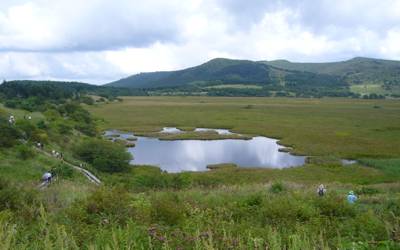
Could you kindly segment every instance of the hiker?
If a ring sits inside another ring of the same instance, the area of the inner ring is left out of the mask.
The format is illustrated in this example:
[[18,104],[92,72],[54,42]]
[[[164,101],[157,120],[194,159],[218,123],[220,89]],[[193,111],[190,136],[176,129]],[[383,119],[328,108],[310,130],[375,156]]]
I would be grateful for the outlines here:
[[353,193],[355,192],[351,191],[348,193],[347,200],[350,204],[353,204],[357,201],[358,197]]
[[42,176],[42,180],[47,183],[51,183],[52,175],[50,172],[47,172]]
[[56,155],[56,152],[53,148],[52,153],[53,157],[57,156]]
[[325,195],[326,193],[326,189],[323,184],[320,184],[317,190],[318,195],[321,197]]
[[11,125],[15,124],[15,117],[12,115],[11,114],[9,118],[9,122]]

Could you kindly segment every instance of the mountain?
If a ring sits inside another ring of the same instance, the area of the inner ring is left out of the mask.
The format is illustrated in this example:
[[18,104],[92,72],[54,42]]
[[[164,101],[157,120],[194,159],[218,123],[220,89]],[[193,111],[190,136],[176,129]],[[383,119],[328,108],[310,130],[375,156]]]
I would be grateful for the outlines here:
[[165,87],[180,86],[188,84],[212,82],[219,81],[236,83],[245,83],[249,82],[256,83],[262,83],[266,81],[269,73],[269,66],[255,62],[243,60],[213,59],[213,60],[198,66],[176,71],[143,73],[135,75],[113,82],[107,85],[108,86],[136,88],[146,88]]
[[375,84],[400,85],[400,61],[387,60],[359,57],[357,57],[346,61],[323,63],[302,63],[290,62],[286,60],[265,61],[261,61],[268,65],[288,70],[303,71],[311,72],[319,74],[326,74],[340,77],[347,83],[351,85],[356,84]]
[[237,60],[218,58],[207,62],[198,66],[176,71],[161,72],[143,73],[138,74],[107,84],[107,86],[134,88],[149,88],[176,87],[188,85],[200,85],[227,84],[246,84],[269,85],[273,84],[282,85],[289,83],[295,84],[297,82],[301,84],[307,81],[311,84],[334,84],[341,85],[339,78],[330,76],[326,74],[319,74],[315,73],[284,69],[269,65],[263,62],[257,62],[246,60]]
[[[234,60],[232,59],[216,58],[198,66],[176,71],[152,72],[133,75],[105,85],[106,86],[120,87],[134,89],[144,89],[150,94],[196,94],[219,95],[258,95],[265,96],[278,94],[293,96],[361,96],[368,97],[372,94],[373,98],[387,96],[400,97],[400,61],[357,57],[346,61],[322,63],[298,63],[285,60],[265,61]],[[252,85],[253,89],[249,90],[248,85]],[[238,89],[239,84],[242,89]],[[261,89],[265,92],[260,93]]]

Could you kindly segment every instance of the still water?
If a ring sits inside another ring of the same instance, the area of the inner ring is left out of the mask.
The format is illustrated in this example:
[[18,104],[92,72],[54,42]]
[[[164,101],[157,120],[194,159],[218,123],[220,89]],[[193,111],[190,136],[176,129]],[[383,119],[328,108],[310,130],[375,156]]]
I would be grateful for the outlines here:
[[[197,171],[203,171],[207,170],[207,165],[225,163],[233,163],[241,167],[278,168],[283,168],[303,165],[305,161],[305,156],[295,156],[288,153],[277,151],[284,146],[277,145],[277,140],[265,137],[258,136],[248,140],[231,139],[219,140],[181,140],[165,141],[155,138],[141,137],[137,137],[136,146],[132,148],[128,148],[128,151],[133,154],[134,158],[131,163],[137,165],[155,165],[168,172]],[[128,136],[125,134],[121,134],[121,139]]]

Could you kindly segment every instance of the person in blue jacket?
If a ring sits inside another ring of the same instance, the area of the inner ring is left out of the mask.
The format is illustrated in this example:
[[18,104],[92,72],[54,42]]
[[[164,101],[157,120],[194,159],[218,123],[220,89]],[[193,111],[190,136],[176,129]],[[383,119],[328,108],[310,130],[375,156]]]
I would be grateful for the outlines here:
[[353,191],[350,191],[347,197],[347,201],[351,204],[355,203],[356,202],[358,198],[357,197],[354,193]]

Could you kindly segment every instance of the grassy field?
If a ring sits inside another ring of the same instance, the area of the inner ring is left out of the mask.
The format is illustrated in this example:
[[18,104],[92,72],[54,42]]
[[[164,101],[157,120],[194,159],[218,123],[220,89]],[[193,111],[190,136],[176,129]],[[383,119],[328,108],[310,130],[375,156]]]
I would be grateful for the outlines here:
[[231,88],[240,89],[262,89],[262,87],[258,85],[242,84],[222,84],[220,85],[215,85],[207,87],[205,88],[214,89],[212,88],[217,89]]
[[400,94],[400,87],[396,86],[394,86],[390,89],[392,90],[385,90],[381,84],[361,84],[359,85],[351,85],[350,88],[351,92],[357,93],[362,95],[367,94],[372,94],[372,93],[381,95],[392,94],[390,93],[396,94]]
[[363,158],[367,157],[384,158],[398,157],[400,153],[400,102],[393,100],[326,99],[259,98],[222,98],[200,97],[131,97],[124,98],[123,102],[87,107],[95,116],[103,120],[102,129],[112,128],[137,132],[151,132],[158,131],[165,126],[182,128],[188,130],[198,127],[227,128],[235,132],[245,134],[262,135],[281,139],[282,144],[294,147],[294,152],[306,155],[333,156],[345,158]]
[[[169,174],[151,166],[135,166],[124,172],[112,174],[96,171],[103,183],[100,187],[91,184],[79,173],[65,169],[55,182],[44,190],[37,190],[38,179],[43,172],[59,165],[59,160],[37,153],[25,160],[18,156],[18,146],[0,150],[0,249],[244,249],[400,249],[400,243],[400,125],[400,102],[384,100],[315,99],[237,98],[175,97],[141,97],[137,98],[125,98],[123,102],[86,107],[98,118],[102,129],[111,128],[149,133],[160,130],[163,126],[175,126],[189,131],[197,127],[228,128],[243,134],[263,135],[281,138],[283,143],[293,146],[296,152],[314,156],[302,167],[282,169],[255,169],[220,166],[211,171]],[[45,146],[46,150],[56,149],[63,153],[68,161],[79,163],[72,152],[75,142],[83,138],[76,130],[71,136],[48,131],[50,141]],[[346,203],[346,194],[353,189],[359,198],[355,205]],[[324,182],[328,191],[326,196],[318,197],[315,187]],[[343,166],[339,158],[358,158],[361,163]],[[21,118],[23,111],[7,110]],[[203,133],[205,137],[214,138],[215,134]],[[38,112],[33,120],[44,117]],[[186,136],[200,136],[189,132]]]

